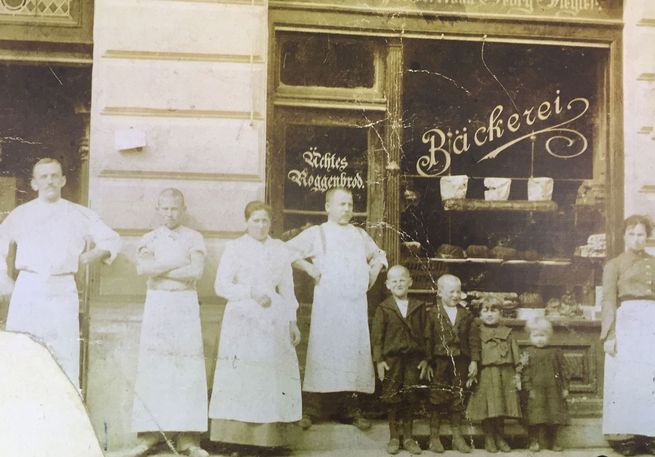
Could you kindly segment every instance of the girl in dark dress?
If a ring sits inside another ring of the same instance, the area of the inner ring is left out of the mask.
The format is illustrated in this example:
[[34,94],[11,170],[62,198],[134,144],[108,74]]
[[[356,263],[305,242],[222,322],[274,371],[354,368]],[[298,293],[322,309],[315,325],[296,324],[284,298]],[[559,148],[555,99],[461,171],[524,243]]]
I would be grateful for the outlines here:
[[486,298],[482,305],[479,322],[481,346],[480,361],[481,367],[479,385],[472,395],[467,408],[467,418],[476,421],[481,421],[485,437],[485,449],[489,452],[507,452],[511,450],[503,435],[503,424],[505,418],[517,418],[521,417],[517,388],[517,374],[516,367],[519,361],[518,346],[512,337],[510,328],[499,324],[501,302],[495,298]]
[[567,424],[569,419],[566,399],[568,395],[568,377],[563,356],[560,349],[548,346],[553,330],[551,323],[542,316],[528,321],[526,326],[532,345],[522,355],[522,388],[528,393],[526,419],[529,427],[530,451],[537,452],[543,447],[549,447],[554,451],[563,451],[557,440],[557,431],[559,426]]

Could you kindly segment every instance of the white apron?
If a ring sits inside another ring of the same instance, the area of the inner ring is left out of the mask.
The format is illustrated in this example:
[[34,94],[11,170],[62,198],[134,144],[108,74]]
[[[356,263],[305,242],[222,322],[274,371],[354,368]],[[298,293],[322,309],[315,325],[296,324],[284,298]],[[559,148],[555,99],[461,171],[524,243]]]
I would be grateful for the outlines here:
[[16,282],[9,307],[6,325],[7,331],[28,333],[46,346],[73,384],[79,388],[79,373],[80,353],[79,330],[79,299],[75,281],[73,275],[48,276],[29,272],[21,271]]
[[603,434],[631,434],[655,437],[655,302],[647,300],[624,301],[616,312],[616,330],[617,352],[615,356],[605,355],[604,402],[603,419]]
[[321,237],[322,251],[316,256],[314,261],[321,273],[320,281],[315,287],[307,354],[307,358],[303,390],[310,392],[340,392],[345,391],[373,393],[375,385],[369,334],[367,292],[369,277],[369,272],[363,236],[356,230],[342,231],[343,236],[334,237],[331,230],[325,230],[322,225],[318,232]]
[[137,432],[164,431],[186,432],[190,431],[203,432],[208,429],[207,410],[207,382],[197,294],[195,290],[175,291],[148,290],[144,310],[140,341],[132,420],[132,431]]
[[290,341],[288,314],[285,311],[284,299],[278,295],[274,295],[271,306],[265,309],[252,299],[229,301],[226,306],[221,328],[218,356],[209,411],[209,418],[232,420],[251,423],[295,422],[301,419],[301,398],[298,362],[296,352]]

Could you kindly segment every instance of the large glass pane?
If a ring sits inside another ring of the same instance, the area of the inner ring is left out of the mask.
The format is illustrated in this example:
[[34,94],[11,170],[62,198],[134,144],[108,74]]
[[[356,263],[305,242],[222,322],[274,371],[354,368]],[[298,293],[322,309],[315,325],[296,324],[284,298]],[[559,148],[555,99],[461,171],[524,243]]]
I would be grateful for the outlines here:
[[375,81],[374,51],[371,44],[361,40],[340,38],[329,35],[317,35],[293,34],[282,38],[279,67],[281,83],[291,86],[317,86],[339,88],[373,88]]

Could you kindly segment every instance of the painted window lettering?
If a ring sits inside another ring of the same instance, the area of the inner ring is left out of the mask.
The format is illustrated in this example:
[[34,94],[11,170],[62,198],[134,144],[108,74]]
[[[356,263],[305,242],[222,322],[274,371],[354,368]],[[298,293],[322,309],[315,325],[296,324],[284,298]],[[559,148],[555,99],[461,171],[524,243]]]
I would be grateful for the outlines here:
[[[416,170],[421,176],[436,176],[445,173],[450,167],[452,154],[459,155],[470,150],[472,145],[479,147],[489,146],[500,141],[507,133],[520,133],[521,130],[528,131],[496,147],[480,158],[478,162],[495,158],[510,147],[527,139],[534,135],[547,135],[545,146],[546,152],[554,157],[563,159],[576,157],[587,151],[588,139],[576,129],[565,127],[581,117],[589,110],[590,103],[588,99],[580,97],[571,99],[565,106],[562,105],[560,91],[556,90],[556,98],[552,101],[546,101],[526,109],[521,114],[513,113],[505,118],[503,114],[505,109],[503,105],[496,105],[489,114],[487,120],[474,131],[466,126],[455,129],[454,134],[451,128],[436,127],[423,132],[422,142],[428,145],[428,152],[417,159]],[[561,113],[568,118],[552,125],[542,126],[545,122],[556,119]],[[473,122],[469,118],[468,125]]]

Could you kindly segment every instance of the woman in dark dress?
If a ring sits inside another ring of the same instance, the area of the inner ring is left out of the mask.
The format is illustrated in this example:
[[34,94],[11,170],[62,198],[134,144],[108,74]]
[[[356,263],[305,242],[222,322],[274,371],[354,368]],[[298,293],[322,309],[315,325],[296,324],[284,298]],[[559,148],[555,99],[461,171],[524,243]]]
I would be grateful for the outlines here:
[[561,451],[562,447],[557,440],[557,430],[559,426],[567,424],[569,419],[568,410],[566,399],[568,395],[568,377],[564,357],[559,349],[548,345],[553,329],[551,323],[546,319],[541,317],[530,320],[526,325],[532,346],[528,347],[522,356],[522,389],[528,393],[526,413],[525,417],[529,427],[530,450],[536,452],[543,448],[550,448],[555,451]]
[[655,454],[655,359],[655,258],[645,252],[645,244],[652,231],[652,224],[646,216],[629,216],[624,223],[624,237],[625,251],[607,263],[603,276],[603,317],[601,337],[604,343],[605,359],[603,430],[613,447],[624,455],[633,455],[640,450]]

